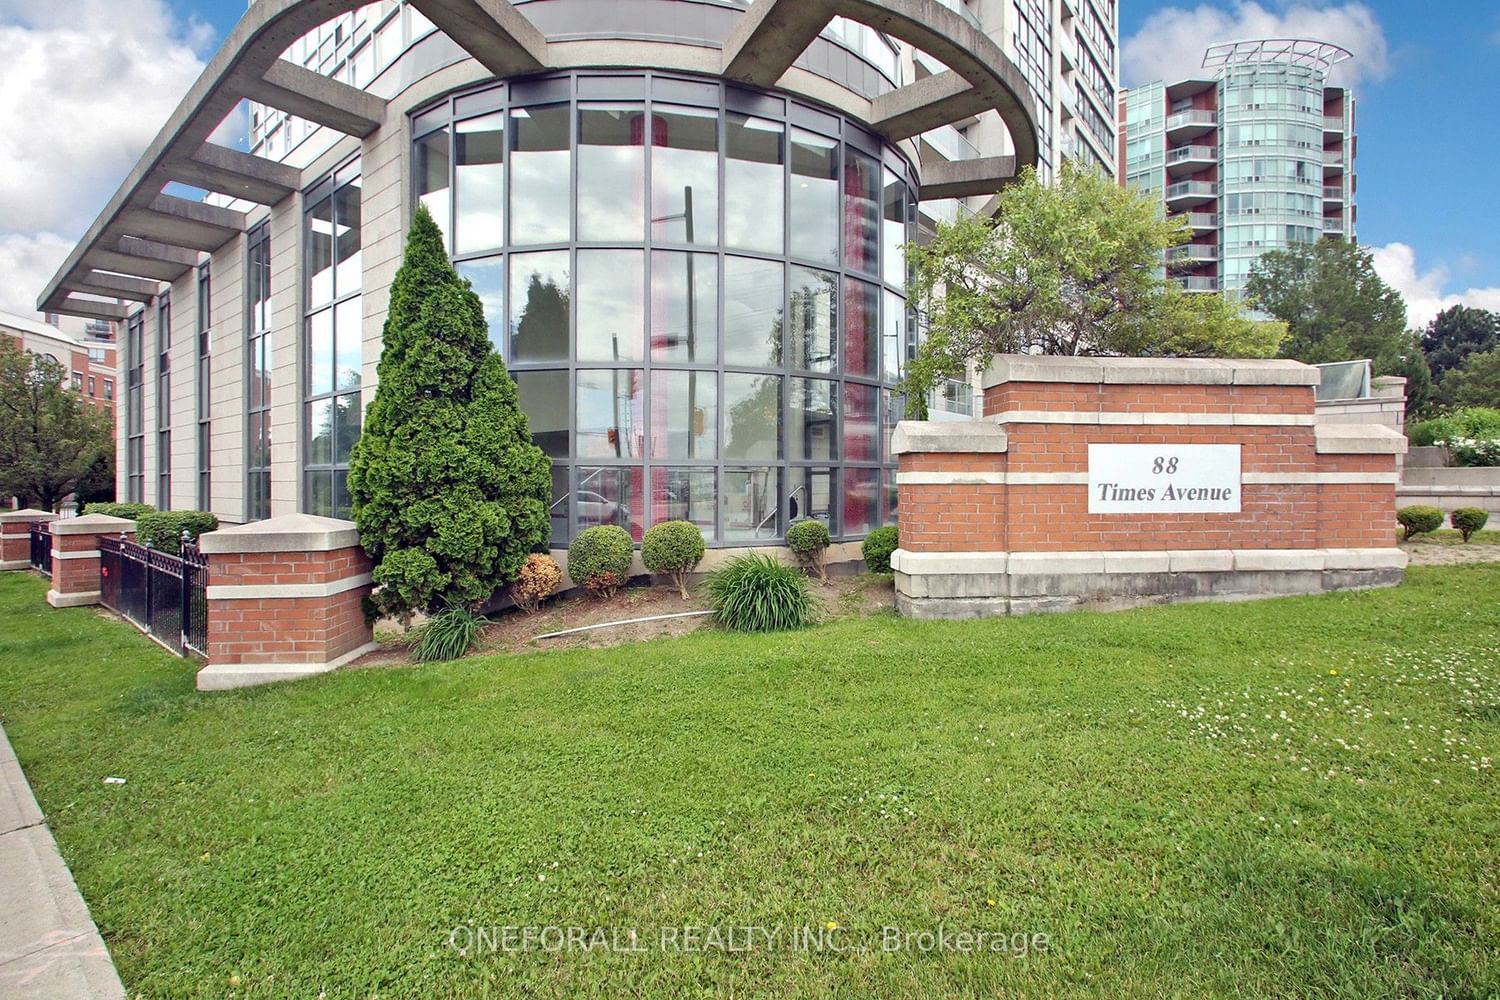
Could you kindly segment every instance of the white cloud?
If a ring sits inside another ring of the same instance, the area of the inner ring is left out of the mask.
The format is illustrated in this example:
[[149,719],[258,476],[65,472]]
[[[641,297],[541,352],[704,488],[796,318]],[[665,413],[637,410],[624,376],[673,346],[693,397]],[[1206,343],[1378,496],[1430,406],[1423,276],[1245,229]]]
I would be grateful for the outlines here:
[[1422,328],[1442,310],[1459,304],[1491,310],[1500,310],[1500,287],[1470,288],[1460,292],[1450,292],[1446,290],[1452,275],[1446,266],[1439,264],[1425,271],[1419,270],[1415,250],[1407,244],[1395,242],[1371,249],[1374,268],[1383,280],[1402,294],[1407,306],[1409,327]]
[[1384,32],[1372,9],[1359,1],[1333,5],[1298,2],[1272,10],[1253,0],[1238,0],[1227,9],[1204,2],[1194,8],[1168,7],[1151,15],[1137,32],[1122,43],[1123,74],[1126,85],[1138,85],[1158,80],[1171,82],[1204,74],[1201,65],[1205,49],[1215,43],[1263,37],[1310,38],[1339,44],[1353,53],[1354,58],[1337,67],[1331,81],[1346,86],[1383,78],[1389,71],[1390,55]]
[[164,0],[70,0],[66,3],[37,3],[32,0],[0,0],[0,137],[0,308],[31,313],[38,294],[73,243],[93,220],[204,66],[201,54],[212,41],[212,29],[199,22],[185,23],[175,18]]

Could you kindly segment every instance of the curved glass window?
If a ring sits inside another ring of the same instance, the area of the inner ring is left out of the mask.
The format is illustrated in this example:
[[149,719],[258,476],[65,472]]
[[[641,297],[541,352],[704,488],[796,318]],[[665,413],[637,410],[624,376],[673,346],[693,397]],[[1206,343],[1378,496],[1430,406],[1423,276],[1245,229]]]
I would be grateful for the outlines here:
[[[693,522],[713,545],[775,544],[800,517],[824,520],[835,539],[856,538],[896,518],[894,466],[887,440],[901,405],[893,389],[916,342],[905,294],[904,242],[912,235],[915,194],[910,164],[856,125],[786,97],[677,75],[580,73],[489,85],[453,95],[415,116],[413,198],[429,204],[451,236],[455,264],[482,301],[489,332],[515,379],[533,437],[553,463],[552,542],[560,546],[588,525],[616,523],[638,540],[649,525],[673,518]],[[312,359],[321,380],[339,380],[338,339],[331,356]],[[338,265],[338,247],[314,247],[315,275]]]

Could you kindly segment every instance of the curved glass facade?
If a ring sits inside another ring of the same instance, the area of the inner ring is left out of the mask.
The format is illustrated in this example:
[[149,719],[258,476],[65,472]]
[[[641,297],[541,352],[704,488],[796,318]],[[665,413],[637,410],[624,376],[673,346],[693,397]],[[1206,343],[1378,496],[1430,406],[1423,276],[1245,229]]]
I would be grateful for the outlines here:
[[455,263],[484,302],[493,341],[515,377],[533,435],[553,460],[552,541],[562,545],[588,525],[618,523],[638,539],[650,524],[678,519],[696,522],[713,545],[777,544],[791,521],[809,516],[824,520],[834,538],[857,538],[895,519],[894,465],[888,441],[900,404],[890,391],[915,347],[902,245],[915,234],[915,183],[908,161],[851,121],[788,97],[680,75],[579,73],[482,87],[451,96],[413,116],[413,195],[432,210],[447,234]]

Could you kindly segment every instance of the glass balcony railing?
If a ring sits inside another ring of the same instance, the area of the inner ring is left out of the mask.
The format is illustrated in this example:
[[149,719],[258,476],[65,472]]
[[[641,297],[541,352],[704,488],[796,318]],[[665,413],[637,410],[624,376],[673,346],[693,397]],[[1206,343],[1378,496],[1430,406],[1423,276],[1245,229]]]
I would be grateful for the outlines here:
[[1218,147],[1201,145],[1189,145],[1169,151],[1166,155],[1166,165],[1171,165],[1191,160],[1212,161],[1218,161]]
[[1190,292],[1217,292],[1221,286],[1218,277],[1192,276],[1185,276],[1172,279],[1184,290]]
[[1187,213],[1185,217],[1190,227],[1195,230],[1206,230],[1219,228],[1220,218],[1217,213]]
[[1190,128],[1212,128],[1217,126],[1218,121],[1217,114],[1212,111],[1196,109],[1189,109],[1167,116],[1165,127],[1168,132]]
[[1201,181],[1185,181],[1170,185],[1165,188],[1165,196],[1167,201],[1191,199],[1207,200],[1217,197],[1219,189],[1218,183]]
[[946,125],[921,134],[922,139],[930,145],[940,154],[950,161],[970,160],[979,158],[981,154],[977,148],[959,133],[957,129],[950,125]]
[[973,416],[975,408],[975,395],[973,387],[970,383],[954,379],[943,379],[932,391],[929,401],[929,414],[946,414],[969,417]]
[[1342,201],[1345,196],[1342,186],[1324,186],[1323,191],[1323,199],[1327,201]]
[[1346,229],[1342,219],[1329,219],[1325,218],[1323,221],[1323,232],[1327,234],[1342,235]]
[[1169,263],[1185,263],[1192,264],[1217,261],[1220,257],[1218,245],[1200,244],[1186,244],[1170,248],[1166,252],[1166,258]]
[[1324,120],[1323,129],[1326,132],[1343,132],[1345,128],[1344,119],[1340,116],[1325,116]]

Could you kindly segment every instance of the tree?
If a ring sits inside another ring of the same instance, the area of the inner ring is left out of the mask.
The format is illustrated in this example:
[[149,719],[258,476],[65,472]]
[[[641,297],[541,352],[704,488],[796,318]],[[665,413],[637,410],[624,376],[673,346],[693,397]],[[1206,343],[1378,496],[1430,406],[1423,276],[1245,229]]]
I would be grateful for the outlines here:
[[96,465],[112,459],[114,447],[112,419],[106,412],[97,410],[76,391],[64,385],[65,370],[56,362],[25,352],[14,338],[0,336],[0,495],[14,495],[48,510],[55,510],[60,501],[97,476]]
[[964,218],[952,224],[940,223],[931,242],[906,248],[916,270],[916,294],[928,325],[928,337],[910,367],[905,389],[917,401],[942,377],[962,377],[971,363],[984,364],[996,353],[1266,356],[1274,353],[1284,330],[1276,323],[1255,323],[1216,294],[1187,294],[1160,274],[1163,252],[1190,238],[1184,222],[1164,219],[1156,202],[1093,171],[1065,162],[1057,185],[1043,185],[1031,168],[1000,194],[996,219]]
[[1500,408],[1500,347],[1486,352],[1469,354],[1461,366],[1450,370],[1444,378],[1441,389],[1445,402],[1458,407],[1485,407]]
[[1447,373],[1460,367],[1469,356],[1491,351],[1500,346],[1500,313],[1461,305],[1455,305],[1439,313],[1428,325],[1422,335],[1422,344],[1434,382],[1440,384]]
[[384,612],[406,618],[414,611],[434,611],[451,603],[478,605],[516,578],[527,554],[545,545],[549,537],[550,465],[542,450],[533,444],[514,382],[491,345],[481,301],[447,259],[440,230],[426,209],[419,206],[409,234],[403,262],[393,281],[376,393],[368,409],[365,428],[350,457],[349,487],[362,544],[375,562],[376,603]]

